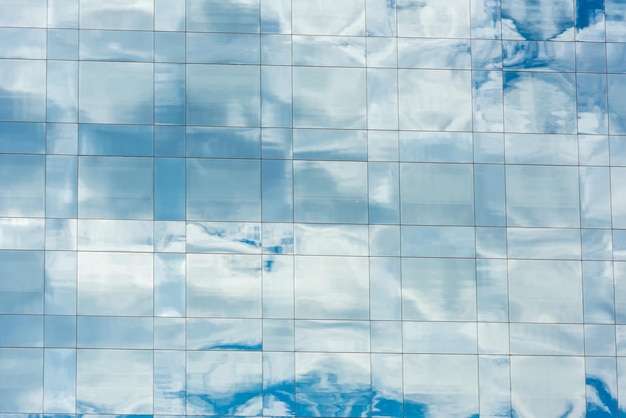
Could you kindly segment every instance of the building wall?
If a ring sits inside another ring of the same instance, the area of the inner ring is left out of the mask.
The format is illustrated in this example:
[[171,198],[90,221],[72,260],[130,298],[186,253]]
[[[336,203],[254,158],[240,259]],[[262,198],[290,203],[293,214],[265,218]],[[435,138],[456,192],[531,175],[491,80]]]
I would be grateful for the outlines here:
[[0,0],[0,418],[132,415],[144,416],[387,417],[626,417],[626,0]]

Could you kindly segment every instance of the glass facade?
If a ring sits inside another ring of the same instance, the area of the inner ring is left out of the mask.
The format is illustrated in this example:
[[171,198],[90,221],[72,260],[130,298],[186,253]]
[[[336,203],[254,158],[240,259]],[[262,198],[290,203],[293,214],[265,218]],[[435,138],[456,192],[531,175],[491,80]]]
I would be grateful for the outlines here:
[[0,0],[0,418],[148,416],[437,418],[444,417],[626,417],[626,0]]

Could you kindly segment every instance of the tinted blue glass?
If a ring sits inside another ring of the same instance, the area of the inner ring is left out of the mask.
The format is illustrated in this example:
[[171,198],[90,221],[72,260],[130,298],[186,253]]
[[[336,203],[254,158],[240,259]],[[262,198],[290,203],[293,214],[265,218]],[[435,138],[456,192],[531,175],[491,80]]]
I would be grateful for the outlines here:
[[255,128],[221,128],[189,127],[186,131],[186,156],[191,157],[230,158],[260,158],[260,130]]
[[155,93],[155,104],[154,113],[155,123],[162,124],[183,124],[185,120],[185,70],[183,65],[171,64],[155,64]]
[[48,38],[47,53],[49,59],[78,59],[78,30],[58,29],[50,29],[48,32]]
[[262,164],[262,215],[263,221],[276,222],[288,222],[293,220],[293,170],[291,161],[279,160],[265,160]]
[[153,61],[153,50],[154,38],[152,32],[134,31],[130,31],[86,30],[82,30],[80,37],[79,55],[82,60],[117,61],[129,61],[148,62]]
[[44,167],[45,161],[43,156],[21,155],[14,155],[0,154],[0,183],[2,186],[0,189],[0,214],[4,216],[43,216],[44,212],[44,198],[45,194],[44,185]]
[[149,126],[125,125],[97,124],[80,124],[78,134],[78,144],[79,154],[86,155],[152,156],[153,152],[153,128]]
[[38,123],[19,123],[5,122],[0,124],[0,152],[5,153],[19,153],[40,154],[44,152],[45,148],[45,136],[46,128],[44,124]]
[[184,159],[166,158],[155,159],[154,172],[154,218],[158,220],[177,220],[184,219],[185,213],[185,198],[184,194],[185,188],[185,164]]
[[[38,60],[0,60],[0,120],[9,121],[45,121],[45,114],[46,62]],[[24,88],[18,88],[23,84]]]
[[78,122],[78,100],[79,96],[78,91],[79,86],[78,79],[78,63],[69,61],[48,61],[47,66],[47,120],[55,122]]
[[77,213],[77,158],[73,156],[53,156],[51,155],[46,157],[46,215],[52,217],[69,218],[76,217]]
[[[157,62],[185,62],[185,34],[180,32],[155,32],[154,36],[155,60]],[[176,6],[176,2],[169,1],[169,3],[166,10],[172,11]],[[158,6],[158,1],[154,3],[157,8]]]

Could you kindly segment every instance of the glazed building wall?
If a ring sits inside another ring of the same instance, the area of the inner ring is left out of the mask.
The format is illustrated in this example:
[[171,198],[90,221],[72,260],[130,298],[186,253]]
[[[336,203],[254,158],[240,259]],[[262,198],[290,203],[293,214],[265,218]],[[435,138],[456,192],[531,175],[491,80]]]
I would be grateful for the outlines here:
[[626,417],[626,0],[0,0],[0,417],[210,416],[321,417]]

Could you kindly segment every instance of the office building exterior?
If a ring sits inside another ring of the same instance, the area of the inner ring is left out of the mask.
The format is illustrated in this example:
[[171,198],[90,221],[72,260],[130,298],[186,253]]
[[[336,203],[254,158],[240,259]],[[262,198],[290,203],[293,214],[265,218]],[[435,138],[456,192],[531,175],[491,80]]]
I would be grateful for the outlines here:
[[0,0],[0,418],[141,416],[298,417],[626,417],[626,0]]

